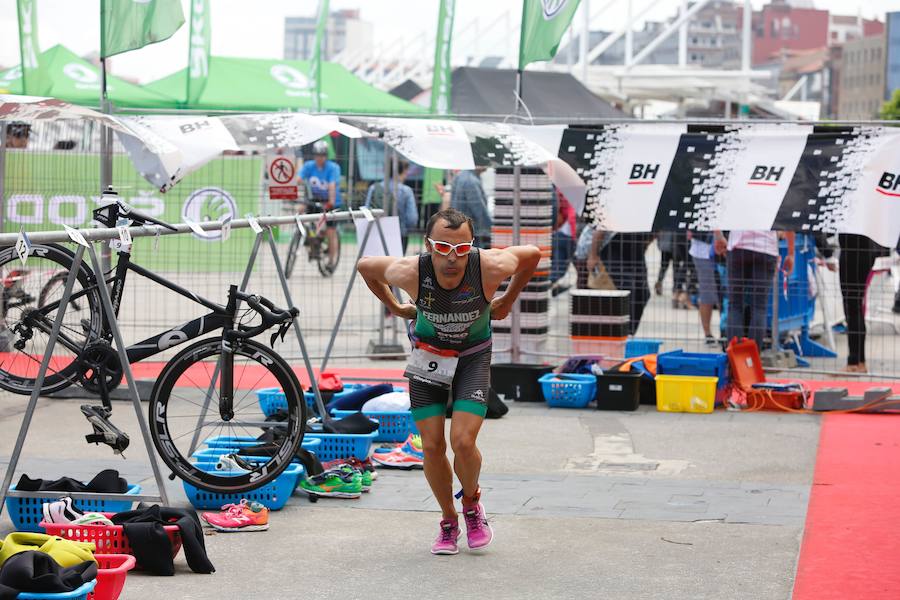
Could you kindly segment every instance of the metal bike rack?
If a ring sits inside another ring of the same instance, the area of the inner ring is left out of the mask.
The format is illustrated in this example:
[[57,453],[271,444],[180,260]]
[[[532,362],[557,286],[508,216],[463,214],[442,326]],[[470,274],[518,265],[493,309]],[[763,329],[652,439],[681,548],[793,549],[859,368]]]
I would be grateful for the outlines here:
[[[68,275],[48,343],[11,457],[0,490],[0,514],[4,507],[6,497],[41,498],[48,496],[47,492],[30,492],[8,489],[16,470],[58,337],[77,274],[87,251],[95,274],[103,272],[92,243],[120,238],[119,228],[77,230],[86,244],[78,243],[73,263]],[[76,499],[99,499],[141,501],[158,501],[168,505],[168,498],[147,423],[144,416],[136,384],[121,333],[106,286],[98,285],[102,311],[109,323],[147,452],[158,489],[158,494],[123,494],[76,492],[66,493]],[[321,214],[231,220],[231,229],[262,227],[257,234],[240,287],[243,292],[249,282],[264,235],[267,239],[288,308],[294,305],[275,242],[272,226],[319,221]],[[227,224],[220,221],[208,221],[202,223],[176,224],[169,229],[156,225],[147,225],[128,228],[131,237],[149,237],[180,234],[194,232],[198,227],[204,231],[219,231]],[[299,324],[295,318],[293,324],[319,412],[324,420],[328,419]],[[58,243],[75,241],[67,230],[29,233],[31,243]],[[373,225],[378,231],[387,254],[387,246],[379,221],[384,211],[374,210],[367,213],[368,224],[357,258],[357,263],[361,257]],[[355,268],[342,302],[322,368],[324,369],[351,292],[356,272]],[[345,213],[329,214],[326,218],[330,221],[351,221],[357,215],[353,210]],[[20,234],[0,234],[0,247],[16,245]],[[212,392],[208,391],[198,424],[202,423],[206,416]],[[191,453],[196,449],[199,427],[191,444]],[[212,379],[214,383],[221,366],[217,362]]]

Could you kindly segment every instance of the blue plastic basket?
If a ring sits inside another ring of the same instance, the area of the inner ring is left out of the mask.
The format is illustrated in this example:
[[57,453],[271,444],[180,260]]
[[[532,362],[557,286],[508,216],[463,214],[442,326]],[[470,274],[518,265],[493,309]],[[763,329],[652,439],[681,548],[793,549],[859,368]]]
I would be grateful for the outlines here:
[[[411,411],[362,411],[365,416],[378,422],[378,430],[373,442],[402,442],[406,440],[410,433],[418,434],[419,432],[412,417]],[[331,414],[336,418],[343,418],[353,414],[357,411],[344,411],[334,409]]]
[[[188,500],[197,509],[217,510],[225,504],[237,504],[243,499],[259,502],[271,510],[279,510],[283,508],[299,483],[299,479],[304,472],[302,465],[293,462],[274,480],[254,490],[236,494],[222,494],[199,489],[183,480],[183,487]],[[216,462],[198,462],[193,465],[204,472],[215,472]]]
[[322,443],[316,451],[318,457],[322,462],[354,456],[362,461],[368,458],[372,444],[378,432],[376,431],[368,434],[343,434],[321,433],[306,433],[307,436],[321,439]]
[[[55,501],[61,496],[65,496],[66,492],[49,492],[48,495],[37,498],[6,497],[6,506],[11,521],[17,531],[36,532],[43,532],[40,523],[43,519],[42,504]],[[75,498],[75,505],[83,511],[96,512],[108,512],[113,513],[131,510],[134,502],[122,500],[100,500]],[[128,487],[126,494],[137,495],[142,492],[141,485],[133,484]],[[14,485],[9,488],[14,491]]]
[[86,600],[97,584],[97,580],[95,579],[84,584],[78,588],[70,592],[48,593],[38,593],[20,592],[17,597],[18,600]]
[[[261,410],[266,416],[270,416],[279,410],[287,410],[287,405],[285,395],[281,389],[277,387],[259,389],[256,392]],[[365,384],[358,384],[346,383],[342,391],[332,395],[331,399],[336,399],[365,387]],[[316,398],[312,392],[304,392],[304,398],[308,407],[312,409]]]
[[661,340],[651,339],[637,339],[633,338],[626,341],[625,350],[625,358],[632,358],[652,354],[658,354],[660,348],[663,343]]
[[[219,436],[215,438],[210,438],[213,442],[212,446],[198,450],[191,455],[191,458],[199,459],[202,462],[216,462],[220,456],[224,454],[237,452],[239,455],[241,449],[250,445],[246,443],[247,437],[237,438],[228,438],[225,436]],[[301,448],[310,451],[316,452],[321,442],[319,438],[310,438],[304,435],[304,439],[301,444]],[[234,445],[229,446],[228,439],[235,440]]]
[[577,374],[561,374],[549,373],[542,376],[539,380],[546,403],[552,407],[577,408],[584,408],[595,398],[597,382],[595,375]]

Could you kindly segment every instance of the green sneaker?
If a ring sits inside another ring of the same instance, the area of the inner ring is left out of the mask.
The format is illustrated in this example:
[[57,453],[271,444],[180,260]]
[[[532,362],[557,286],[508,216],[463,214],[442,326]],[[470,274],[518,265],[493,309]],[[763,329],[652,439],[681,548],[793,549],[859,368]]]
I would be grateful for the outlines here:
[[373,481],[371,472],[363,470],[361,471],[350,465],[345,464],[339,467],[342,472],[347,473],[355,473],[360,475],[361,485],[361,492],[369,492]]
[[307,477],[300,482],[299,488],[308,494],[314,496],[344,498],[359,498],[362,491],[362,476],[351,468],[351,472],[337,469],[326,471],[313,477]]

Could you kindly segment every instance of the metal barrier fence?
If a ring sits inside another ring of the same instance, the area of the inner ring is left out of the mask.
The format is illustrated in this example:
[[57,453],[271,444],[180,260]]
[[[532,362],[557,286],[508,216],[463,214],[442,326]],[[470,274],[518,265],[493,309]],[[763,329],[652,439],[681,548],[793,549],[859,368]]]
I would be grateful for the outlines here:
[[[788,280],[786,296],[782,282],[766,284],[767,305],[779,301],[780,311],[810,309],[809,318],[777,321],[778,346],[796,344],[808,366],[788,369],[780,375],[787,378],[843,376],[851,343],[858,355],[863,323],[867,331],[865,364],[871,379],[900,377],[900,358],[897,346],[900,318],[893,310],[900,276],[897,252],[863,248],[848,238],[842,251],[844,268],[844,295],[839,272],[829,270],[824,258],[825,245],[809,251]],[[58,229],[61,224],[81,225],[87,222],[99,188],[99,134],[89,123],[56,123],[33,127],[25,146],[0,152],[3,231]],[[636,338],[661,340],[663,350],[710,351],[700,320],[700,288],[689,239],[683,234],[617,234],[603,244],[603,261],[616,287],[633,289],[632,303],[644,305],[640,319],[631,318]],[[216,219],[227,210],[240,217],[247,213],[279,215],[290,209],[285,202],[268,198],[265,156],[238,154],[217,158],[164,195],[152,189],[134,169],[117,142],[113,150],[113,182],[125,199],[137,208],[171,221]],[[154,248],[153,240],[137,240],[134,260],[214,299],[223,297],[230,283],[239,280],[252,240],[245,232],[234,232],[228,242],[196,240],[181,235]],[[357,251],[354,231],[341,227],[342,258],[334,275],[325,277],[303,252],[289,283],[302,311],[300,319],[312,357],[321,357]],[[404,342],[400,321],[389,318],[365,287],[357,284],[353,291],[330,365],[357,365],[371,354],[371,341]],[[370,186],[394,170],[397,157],[377,140],[332,139],[334,159],[342,169],[341,195],[345,203],[357,208],[364,203]],[[549,299],[549,329],[544,345],[524,358],[537,362],[556,362],[582,349],[572,338],[571,291],[586,285],[586,258],[567,269],[553,289],[562,292]],[[125,305],[139,308],[122,316],[123,334],[129,339],[140,339],[155,330],[197,316],[165,291],[133,281]],[[406,178],[417,200],[418,224],[409,229],[407,254],[422,251],[424,225],[442,201],[422,168],[412,165]],[[723,337],[720,309],[726,305],[728,275],[724,258],[712,261],[715,300],[710,332],[714,338]],[[277,293],[277,282],[267,263],[254,274],[248,288],[265,295]],[[482,175],[485,192],[493,209],[495,175],[490,169]],[[279,230],[279,247],[286,252],[294,228]],[[397,213],[391,192],[380,198],[388,214]],[[554,232],[554,251],[576,245]],[[311,157],[302,149],[295,151],[298,162]],[[772,338],[771,318],[762,337]],[[751,296],[756,282],[747,282],[744,287]],[[845,313],[845,294],[849,297],[850,319]],[[854,316],[864,306],[865,319]],[[280,350],[293,359],[291,348]],[[584,226],[578,223],[575,239]]]

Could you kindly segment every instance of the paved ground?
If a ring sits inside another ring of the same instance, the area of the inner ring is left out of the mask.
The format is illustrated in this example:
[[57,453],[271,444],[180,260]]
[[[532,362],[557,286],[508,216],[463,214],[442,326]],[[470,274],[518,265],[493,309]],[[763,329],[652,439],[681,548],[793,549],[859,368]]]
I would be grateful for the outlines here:
[[[553,410],[540,405],[518,404],[501,420],[488,422],[480,439],[485,458],[482,483],[497,542],[479,556],[463,550],[457,557],[432,557],[427,551],[439,518],[421,472],[382,472],[371,493],[356,501],[321,500],[316,505],[297,495],[282,512],[272,513],[270,532],[210,536],[205,539],[218,572],[211,576],[192,575],[181,557],[177,577],[163,579],[137,574],[130,576],[124,599],[207,598],[386,598],[412,594],[435,598],[554,598],[561,597],[782,599],[790,597],[806,510],[819,429],[817,416],[715,412],[710,415],[673,415],[643,409],[635,413]],[[88,476],[105,467],[119,468],[128,479],[153,487],[149,466],[136,445],[124,461],[80,441],[88,426],[78,414],[78,401],[41,400],[20,470],[34,476]],[[23,398],[0,395],[0,454],[8,455],[18,428]],[[117,422],[138,438],[130,406],[117,402]],[[168,484],[173,504],[186,504],[179,484]],[[10,523],[4,514],[0,530],[9,530]]]

